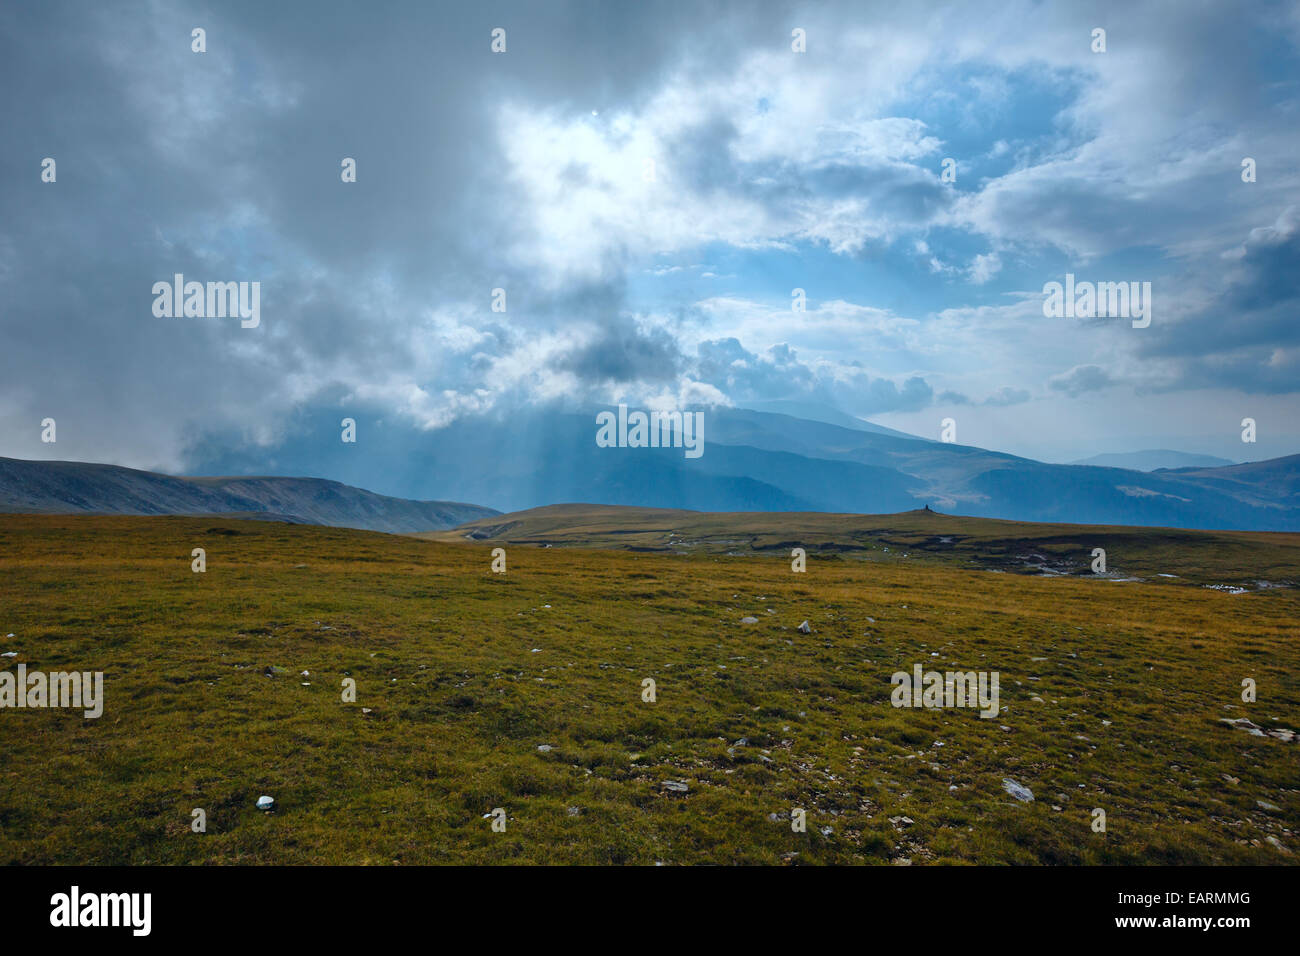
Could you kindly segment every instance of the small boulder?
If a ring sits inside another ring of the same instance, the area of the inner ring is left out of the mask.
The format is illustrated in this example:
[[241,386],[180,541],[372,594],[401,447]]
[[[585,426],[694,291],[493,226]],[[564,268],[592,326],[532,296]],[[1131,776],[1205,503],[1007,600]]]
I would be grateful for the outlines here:
[[1004,778],[1002,782],[1003,789],[1017,800],[1024,802],[1032,802],[1034,797],[1030,789],[1009,778]]

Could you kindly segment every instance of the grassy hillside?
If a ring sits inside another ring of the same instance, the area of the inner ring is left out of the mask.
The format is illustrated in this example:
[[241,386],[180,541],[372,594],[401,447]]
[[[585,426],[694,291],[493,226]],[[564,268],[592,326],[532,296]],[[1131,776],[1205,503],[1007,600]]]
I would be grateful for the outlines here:
[[212,515],[243,516],[396,533],[453,527],[463,522],[498,513],[493,509],[450,501],[419,501],[390,497],[325,479],[294,477],[180,477],[104,464],[67,461],[33,461],[0,457],[0,512],[29,514]]
[[[785,556],[523,547],[506,542],[508,573],[490,572],[492,542],[444,541],[224,518],[0,516],[0,654],[0,668],[104,670],[107,705],[98,721],[60,710],[0,710],[0,863],[189,863],[1295,863],[1300,806],[1298,744],[1229,727],[1221,719],[1247,717],[1265,729],[1300,727],[1300,649],[1296,644],[1297,591],[1283,587],[1235,596],[1203,587],[999,573],[962,565],[965,555],[854,561],[810,551],[807,573],[794,575]],[[913,666],[1000,671],[1004,712],[990,721],[969,710],[893,709],[889,674]],[[1297,576],[1294,539],[1233,535],[1200,553],[1186,540],[1151,531],[1148,556],[1222,555],[1246,575]],[[899,518],[890,536],[931,535],[925,516]],[[1004,777],[1033,790],[1034,802],[1017,802],[1003,788]],[[786,817],[795,806],[807,810],[808,832],[793,834]],[[497,806],[508,812],[507,831],[495,834],[484,816]],[[1240,701],[1242,678],[1258,681],[1259,703]],[[207,573],[190,571],[191,548],[207,549]],[[206,809],[207,833],[189,831],[194,807]],[[357,680],[357,703],[340,701],[342,679]],[[657,703],[641,701],[643,678],[657,681]],[[1094,807],[1107,812],[1107,833],[1089,828]],[[271,815],[253,808],[261,793],[279,801]],[[788,538],[784,525],[753,534]]]
[[773,512],[711,513],[664,509],[572,504],[551,506],[471,521],[455,529],[419,535],[435,541],[476,540],[538,545],[615,548],[676,553],[773,554],[787,556],[795,546],[826,559],[838,556],[877,563],[910,561],[1029,574],[1068,574],[1092,576],[1092,549],[1099,547],[1106,551],[1108,579],[1138,576],[1153,583],[1231,585],[1253,590],[1268,585],[1300,585],[1300,533],[1222,532],[1092,525],[1046,524],[948,515],[922,510],[884,515]]

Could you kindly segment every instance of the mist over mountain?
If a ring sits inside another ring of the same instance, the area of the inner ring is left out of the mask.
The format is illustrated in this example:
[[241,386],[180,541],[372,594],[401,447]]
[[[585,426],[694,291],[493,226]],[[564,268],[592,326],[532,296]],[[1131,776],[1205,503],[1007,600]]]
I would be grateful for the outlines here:
[[355,485],[402,497],[471,501],[506,512],[564,502],[634,505],[712,511],[824,511],[880,514],[929,506],[943,512],[1020,520],[1255,530],[1300,529],[1300,499],[1293,490],[1300,472],[1300,455],[1249,465],[1149,473],[1130,469],[1046,463],[976,447],[896,436],[757,410],[715,407],[704,409],[704,450],[700,458],[687,458],[682,448],[598,448],[595,415],[543,409],[526,415],[465,417],[444,428],[424,431],[359,418],[357,444],[340,443],[337,426],[344,411],[297,423],[292,438],[273,448],[246,448],[240,455],[224,451],[201,457],[195,470],[230,473],[252,470],[299,472],[312,468]]

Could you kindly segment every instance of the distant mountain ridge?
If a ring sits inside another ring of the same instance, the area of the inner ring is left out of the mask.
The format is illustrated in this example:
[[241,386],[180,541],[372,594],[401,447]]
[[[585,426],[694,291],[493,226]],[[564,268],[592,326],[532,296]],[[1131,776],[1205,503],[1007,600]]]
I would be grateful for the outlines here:
[[1164,449],[1156,449],[1124,453],[1105,453],[1074,461],[1069,464],[1121,468],[1146,472],[1169,469],[1222,467],[1237,464],[1234,461],[1210,455],[1188,453]]
[[233,516],[275,518],[302,523],[398,533],[435,530],[498,514],[495,510],[474,505],[443,501],[418,501],[389,497],[325,479],[289,477],[177,477],[111,465],[62,461],[32,461],[0,457],[0,513],[88,513],[136,515],[229,514]]
[[1300,455],[1232,466],[1146,472],[1121,468],[1046,463],[977,447],[921,439],[743,408],[704,407],[703,456],[687,459],[682,448],[598,447],[596,414],[608,406],[577,412],[545,407],[461,417],[443,428],[426,430],[392,421],[359,421],[365,431],[365,455],[337,440],[337,422],[357,409],[322,409],[297,424],[286,441],[272,448],[239,445],[234,439],[213,442],[196,453],[193,470],[213,474],[254,473],[273,460],[277,470],[328,475],[404,498],[479,502],[509,512],[568,502],[716,511],[795,511],[864,514],[898,513],[929,506],[945,513],[1036,522],[1269,531],[1300,531]]

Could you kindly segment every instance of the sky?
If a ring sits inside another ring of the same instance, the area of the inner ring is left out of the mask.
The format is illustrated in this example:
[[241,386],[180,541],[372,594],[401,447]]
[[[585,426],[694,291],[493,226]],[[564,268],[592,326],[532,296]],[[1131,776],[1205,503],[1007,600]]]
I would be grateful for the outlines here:
[[[931,439],[951,417],[959,442],[1051,461],[1160,447],[1250,461],[1300,452],[1300,135],[1300,5],[1181,3],[572,3],[50,3],[0,5],[0,456],[99,461],[184,474],[216,446],[275,453],[315,411],[341,408],[412,431],[432,432],[464,416],[613,403],[665,408],[785,400],[818,403]],[[1044,287],[1070,273],[1079,281],[1151,283],[1151,322],[1044,315]],[[260,320],[155,316],[153,286],[179,272],[188,280],[260,283]],[[1242,443],[1242,419],[1255,419],[1257,442]],[[57,421],[57,442],[42,442],[44,419]],[[356,160],[356,182],[343,182],[344,159]]]

